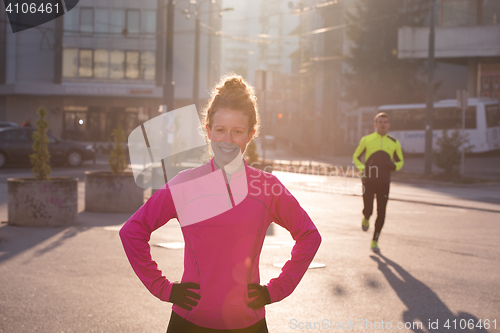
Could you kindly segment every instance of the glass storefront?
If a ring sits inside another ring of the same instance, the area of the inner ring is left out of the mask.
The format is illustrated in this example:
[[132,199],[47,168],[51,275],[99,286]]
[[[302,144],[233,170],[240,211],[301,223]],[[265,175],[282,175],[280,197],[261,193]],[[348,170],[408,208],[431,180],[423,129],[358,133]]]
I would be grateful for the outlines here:
[[114,142],[111,134],[120,121],[125,132],[126,137],[139,125],[150,118],[151,108],[143,107],[114,108],[104,107],[68,106],[64,106],[62,138],[69,140],[92,142]]
[[500,63],[480,63],[479,70],[479,78],[480,76],[479,85],[479,96],[486,97],[496,98],[500,99]]

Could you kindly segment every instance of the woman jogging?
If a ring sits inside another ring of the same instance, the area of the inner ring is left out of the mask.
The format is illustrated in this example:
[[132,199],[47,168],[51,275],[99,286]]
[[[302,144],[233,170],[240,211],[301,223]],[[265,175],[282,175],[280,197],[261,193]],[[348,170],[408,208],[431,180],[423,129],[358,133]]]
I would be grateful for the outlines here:
[[[211,146],[212,158],[209,162],[199,167],[181,172],[153,195],[125,224],[119,232],[127,256],[136,274],[151,293],[161,300],[173,303],[172,312],[167,333],[208,332],[242,332],[255,333],[268,332],[264,306],[281,300],[291,294],[301,280],[319,247],[321,240],[319,233],[312,221],[296,200],[275,176],[248,166],[242,157],[248,143],[259,133],[259,117],[253,90],[240,76],[232,75],[224,78],[215,89],[204,111],[204,127]],[[172,282],[165,277],[151,257],[149,242],[151,233],[174,217],[180,222],[185,242],[184,259],[184,271],[181,282]],[[290,260],[285,263],[279,276],[274,278],[265,285],[260,285],[259,260],[266,232],[271,222],[275,222],[288,230],[295,241]]]

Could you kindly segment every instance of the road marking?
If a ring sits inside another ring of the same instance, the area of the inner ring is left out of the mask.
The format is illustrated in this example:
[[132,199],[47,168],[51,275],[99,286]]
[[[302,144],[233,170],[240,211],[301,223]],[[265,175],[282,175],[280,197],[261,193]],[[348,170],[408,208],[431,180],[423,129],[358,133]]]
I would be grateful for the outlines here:
[[154,244],[154,246],[160,247],[168,249],[183,249],[185,246],[184,242],[166,242],[162,243]]
[[104,227],[105,230],[110,231],[120,231],[120,230],[122,226],[122,225],[118,226],[112,226]]

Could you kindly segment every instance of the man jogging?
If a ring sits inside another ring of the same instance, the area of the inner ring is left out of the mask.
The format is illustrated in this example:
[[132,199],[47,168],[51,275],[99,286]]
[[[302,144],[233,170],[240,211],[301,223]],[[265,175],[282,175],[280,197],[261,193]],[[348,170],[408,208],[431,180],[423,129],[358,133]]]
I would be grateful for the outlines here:
[[[384,223],[390,185],[390,177],[391,171],[397,171],[401,169],[403,165],[403,157],[401,145],[397,139],[388,135],[387,134],[390,127],[388,114],[381,112],[376,115],[374,122],[375,132],[362,138],[353,156],[354,162],[358,170],[363,172],[363,176],[362,181],[364,186],[363,199],[364,207],[363,211],[362,230],[366,232],[369,228],[369,219],[373,211],[373,205],[374,195],[377,199],[377,217],[371,247],[374,252],[379,252],[378,240]],[[360,157],[364,154],[364,163],[360,161]]]

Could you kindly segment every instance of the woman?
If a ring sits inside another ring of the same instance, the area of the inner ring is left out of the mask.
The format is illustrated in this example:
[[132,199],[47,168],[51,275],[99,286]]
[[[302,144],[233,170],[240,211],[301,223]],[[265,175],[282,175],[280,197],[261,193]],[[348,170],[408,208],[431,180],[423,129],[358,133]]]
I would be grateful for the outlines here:
[[[122,227],[120,234],[127,256],[135,272],[150,292],[161,300],[173,303],[172,312],[167,333],[187,332],[268,332],[266,323],[264,306],[282,300],[293,291],[305,273],[320,245],[321,238],[313,222],[286,188],[272,175],[248,166],[242,157],[247,145],[259,132],[259,116],[252,88],[239,76],[231,75],[223,79],[215,89],[204,112],[206,133],[211,145],[213,157],[209,162],[197,168],[181,172],[150,198]],[[151,257],[148,241],[152,232],[172,218],[176,218],[180,223],[185,242],[184,263],[184,274],[180,283],[170,281],[164,277]],[[292,250],[292,257],[284,266],[280,275],[264,286],[260,285],[259,268],[259,259],[267,228],[273,221],[288,230],[296,242]]]

